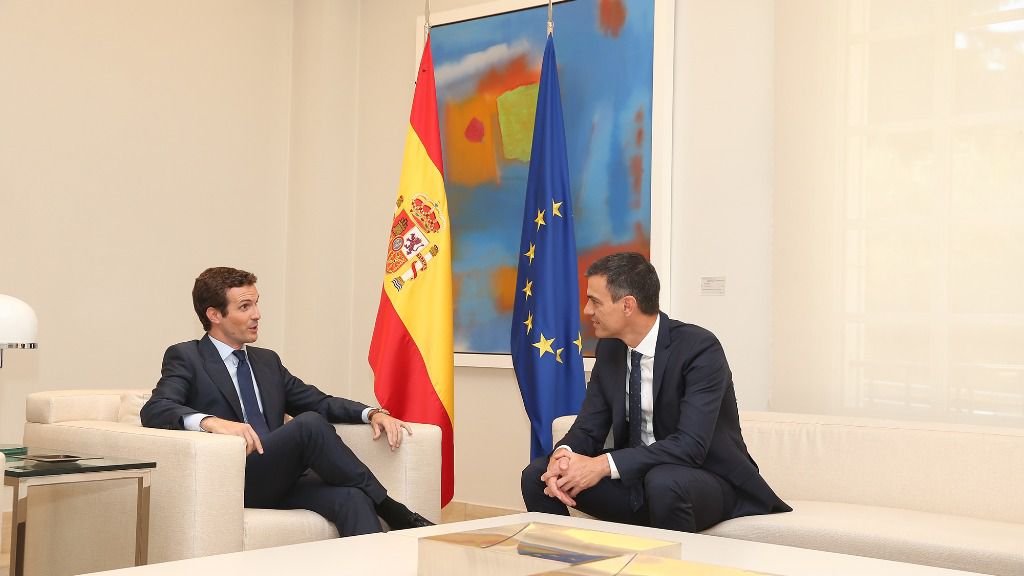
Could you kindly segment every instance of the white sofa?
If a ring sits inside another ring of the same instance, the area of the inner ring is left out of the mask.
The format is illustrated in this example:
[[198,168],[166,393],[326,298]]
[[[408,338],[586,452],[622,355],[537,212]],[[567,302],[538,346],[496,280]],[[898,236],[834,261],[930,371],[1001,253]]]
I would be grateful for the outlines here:
[[[141,428],[139,410],[150,394],[150,390],[66,390],[30,394],[27,399],[24,441],[26,446],[157,461],[151,484],[149,563],[318,540],[338,536],[334,526],[312,511],[244,509],[243,505],[245,446],[242,438],[195,432]],[[130,565],[133,536],[134,487],[128,484],[110,489],[101,484],[68,486],[60,494],[31,496],[29,527],[26,560],[37,562],[39,571],[46,573],[74,573]],[[440,522],[440,429],[434,425],[412,424],[413,434],[405,437],[400,449],[391,453],[385,440],[373,442],[367,425],[336,425],[339,435],[372,470],[393,497],[434,522]]]
[[[748,448],[770,486],[795,510],[791,513],[735,518],[708,529],[706,534],[1007,576],[1024,576],[1024,429],[999,428],[766,412],[741,412],[741,423]],[[564,435],[575,417],[557,418],[552,432],[556,441]]]

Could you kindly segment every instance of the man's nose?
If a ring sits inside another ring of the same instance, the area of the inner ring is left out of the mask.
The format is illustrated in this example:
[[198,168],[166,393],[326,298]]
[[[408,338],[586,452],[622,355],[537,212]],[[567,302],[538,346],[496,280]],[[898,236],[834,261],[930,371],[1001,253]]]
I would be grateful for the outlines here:
[[254,305],[253,308],[253,312],[252,319],[256,320],[260,319],[261,315],[258,305]]

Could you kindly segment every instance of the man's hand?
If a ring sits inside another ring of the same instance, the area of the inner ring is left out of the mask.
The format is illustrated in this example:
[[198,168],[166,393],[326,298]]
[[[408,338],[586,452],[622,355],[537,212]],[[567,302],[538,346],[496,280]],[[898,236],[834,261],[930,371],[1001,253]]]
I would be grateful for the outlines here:
[[411,427],[405,422],[382,412],[377,412],[369,419],[373,434],[372,439],[377,440],[381,435],[381,431],[386,434],[388,443],[392,451],[400,447],[403,438],[402,431],[403,427],[412,436]]
[[200,428],[208,432],[219,434],[233,435],[241,437],[246,441],[246,457],[255,450],[260,454],[264,453],[260,438],[249,424],[227,420],[212,416],[208,416],[200,421]]
[[610,475],[610,468],[607,456],[603,454],[593,457],[576,454],[570,454],[567,459],[569,463],[565,471],[561,473],[557,481],[558,488],[573,499],[581,492],[597,484],[601,479]]
[[541,481],[545,483],[544,493],[550,497],[556,498],[568,507],[576,507],[575,501],[559,487],[558,482],[559,478],[569,470],[571,458],[574,454],[570,450],[564,449],[559,449],[554,452],[550,458],[546,472],[541,477]]

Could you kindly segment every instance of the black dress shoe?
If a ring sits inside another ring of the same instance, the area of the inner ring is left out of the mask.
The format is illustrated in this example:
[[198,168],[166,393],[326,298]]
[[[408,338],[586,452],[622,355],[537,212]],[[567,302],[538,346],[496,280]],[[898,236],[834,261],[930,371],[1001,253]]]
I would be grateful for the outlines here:
[[392,530],[398,530],[431,526],[435,525],[435,524],[417,513],[410,511],[409,514],[404,516],[394,523],[389,522],[389,525]]

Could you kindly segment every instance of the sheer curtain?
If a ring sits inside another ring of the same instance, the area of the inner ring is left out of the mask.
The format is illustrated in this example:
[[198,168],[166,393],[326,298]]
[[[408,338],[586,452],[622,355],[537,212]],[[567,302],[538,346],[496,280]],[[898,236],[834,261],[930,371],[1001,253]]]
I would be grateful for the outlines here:
[[773,207],[773,409],[1024,426],[1024,0],[781,0],[776,3],[775,192]]

